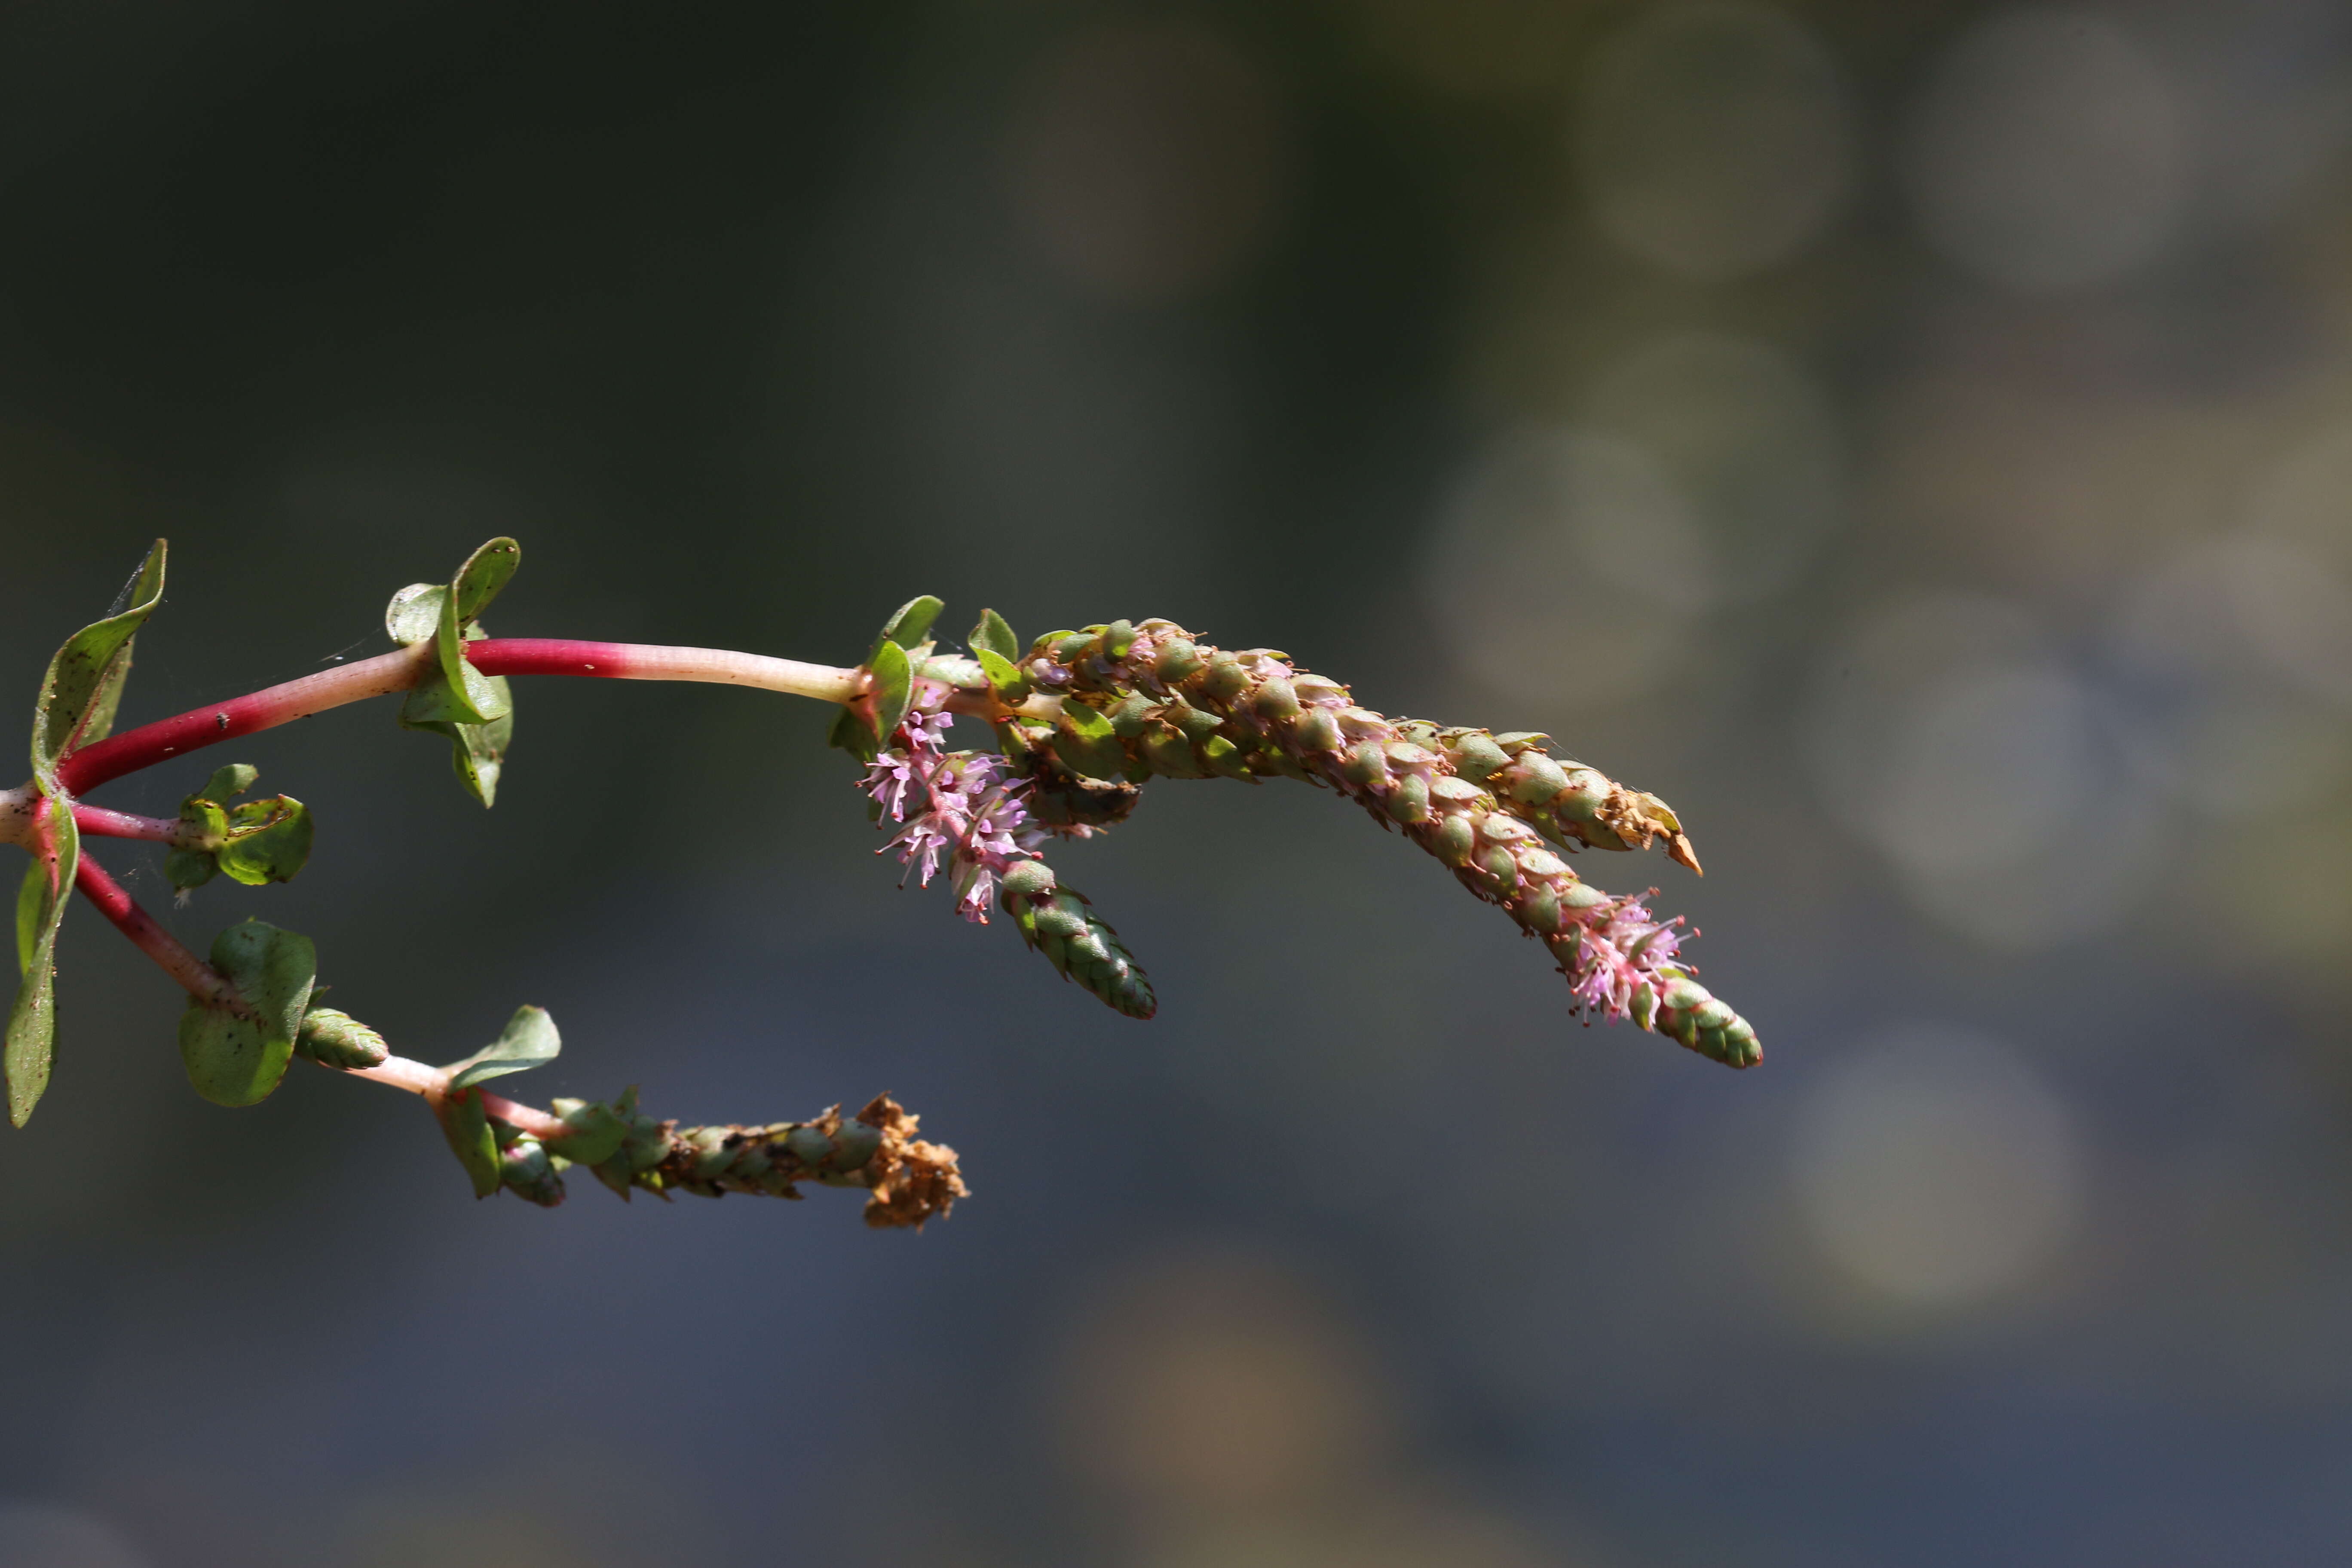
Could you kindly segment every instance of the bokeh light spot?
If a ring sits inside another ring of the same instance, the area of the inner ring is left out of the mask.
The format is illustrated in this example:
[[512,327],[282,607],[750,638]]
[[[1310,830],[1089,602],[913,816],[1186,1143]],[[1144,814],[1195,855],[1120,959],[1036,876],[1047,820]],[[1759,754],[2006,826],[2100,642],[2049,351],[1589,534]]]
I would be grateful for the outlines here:
[[1791,1167],[1800,1210],[1814,1245],[1844,1274],[1872,1290],[1922,1308],[1962,1308],[2021,1286],[2073,1229],[2081,1210],[2078,1140],[2064,1107],[2026,1062],[1997,1040],[1948,1026],[1918,1025],[1873,1043],[1836,1067],[1817,1087],[1797,1120]]
[[2125,30],[2094,12],[2037,7],[1999,13],[1964,36],[1946,56],[1916,108],[1905,173],[1918,220],[1931,242],[1947,257],[1992,281],[2030,293],[2070,289],[2103,282],[2154,259],[2173,237],[2187,193],[2187,153],[2179,104],[2162,69]]
[[1644,13],[1597,52],[1587,73],[1572,132],[1573,147],[1597,223],[1618,245],[1671,271],[1707,281],[1738,277],[1784,260],[1818,234],[1846,195],[1852,181],[1852,135],[1844,98],[1829,56],[1804,27],[1780,11],[1759,5],[1704,3],[1664,5]]

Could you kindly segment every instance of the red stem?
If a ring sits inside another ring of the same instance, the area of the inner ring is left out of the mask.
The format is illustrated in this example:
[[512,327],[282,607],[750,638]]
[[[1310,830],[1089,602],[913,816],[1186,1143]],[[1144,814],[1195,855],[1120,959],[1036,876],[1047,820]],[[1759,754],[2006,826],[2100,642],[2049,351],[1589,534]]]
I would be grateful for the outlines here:
[[157,922],[87,853],[79,857],[76,877],[76,888],[125,936],[189,993],[210,1004],[249,1015],[249,1009],[228,981]]
[[[127,731],[72,752],[59,763],[59,777],[67,792],[78,795],[116,778],[176,756],[348,703],[408,689],[436,668],[429,642],[298,679]],[[856,698],[865,677],[857,672],[732,651],[558,639],[492,639],[466,644],[466,658],[476,668],[489,675],[556,675],[607,679],[677,680],[740,685],[845,702]]]

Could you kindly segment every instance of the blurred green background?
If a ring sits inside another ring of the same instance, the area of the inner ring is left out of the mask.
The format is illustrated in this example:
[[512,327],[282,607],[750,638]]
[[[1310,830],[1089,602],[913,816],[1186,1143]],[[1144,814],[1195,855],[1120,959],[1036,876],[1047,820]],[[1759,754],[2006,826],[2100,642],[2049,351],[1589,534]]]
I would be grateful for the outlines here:
[[[0,654],[27,708],[42,662],[165,533],[174,570],[123,711],[136,722],[381,649],[383,599],[501,531],[526,546],[497,632],[712,644],[849,663],[894,604],[934,591],[959,628],[992,604],[1024,631],[1161,614],[1229,647],[1278,646],[1384,710],[1522,729],[1675,803],[1711,871],[1588,855],[1586,875],[1694,918],[1706,980],[1760,1028],[1767,1063],[1735,1075],[1628,1027],[1579,1028],[1545,960],[1409,847],[1304,787],[1161,783],[1116,835],[1058,855],[1151,969],[1162,1015],[1129,1024],[930,892],[899,894],[814,706],[716,689],[531,681],[497,811],[480,812],[383,704],[338,711],[110,788],[108,804],[165,812],[217,761],[248,760],[320,816],[319,852],[290,889],[206,888],[170,921],[194,943],[251,912],[313,935],[340,1004],[430,1060],[470,1052],[523,1000],[552,1007],[567,1044],[531,1097],[643,1089],[658,1114],[757,1121],[893,1090],[962,1154],[977,1195],[923,1236],[866,1233],[854,1200],[478,1205],[413,1100],[300,1068],[257,1110],[198,1102],[173,1058],[177,995],[83,908],[67,924],[60,1067],[31,1127],[0,1139],[0,1561],[23,1568],[824,1561],[1177,1568],[2308,1563],[2352,1556],[2352,6],[2306,0],[2087,5],[1335,0],[1167,7],[1022,4],[158,5],[16,5],[0,16]],[[158,856],[118,843],[98,855],[164,910]]]

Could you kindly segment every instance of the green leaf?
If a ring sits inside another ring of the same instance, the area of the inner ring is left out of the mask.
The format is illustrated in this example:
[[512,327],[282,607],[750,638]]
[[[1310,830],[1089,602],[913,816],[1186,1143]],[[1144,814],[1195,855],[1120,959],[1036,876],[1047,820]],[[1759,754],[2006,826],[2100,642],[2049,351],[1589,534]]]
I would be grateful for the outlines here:
[[440,623],[443,602],[449,593],[445,584],[412,584],[396,593],[387,605],[384,620],[385,629],[394,641],[405,647],[426,641],[436,634]]
[[[404,714],[401,721],[404,728],[439,733],[452,742],[452,771],[485,808],[493,805],[504,759],[510,743],[514,724],[511,710],[507,715],[485,724],[467,724],[444,721],[413,721]],[[508,689],[506,677],[494,677],[491,682],[504,694]]]
[[990,687],[999,700],[1010,706],[1017,706],[1027,700],[1034,689],[1029,679],[1012,663],[991,648],[980,648],[975,651],[975,658],[988,677]]
[[872,705],[870,728],[877,742],[886,743],[905,716],[912,693],[912,666],[902,646],[887,637],[877,644],[867,667],[871,674],[870,698]]
[[75,744],[97,737],[91,731],[101,721],[110,727],[130,663],[131,638],[160,600],[165,578],[166,542],[158,539],[129,586],[130,608],[75,632],[53,657],[40,689],[32,749],[32,763],[36,775],[50,781],[58,760]]
[[501,536],[483,543],[459,569],[451,584],[456,616],[460,625],[476,621],[512,577],[520,564],[520,546],[513,538]]
[[20,886],[16,907],[16,944],[20,977],[29,973],[40,934],[48,895],[48,887],[45,867],[37,859],[28,864]]
[[173,847],[165,851],[164,865],[166,879],[175,889],[187,890],[205,885],[218,873],[219,866],[215,854],[205,850]]
[[224,807],[236,796],[244,793],[257,779],[258,770],[250,764],[236,763],[216,769],[201,791],[187,798],[188,802],[206,801]]
[[467,1089],[491,1079],[536,1068],[556,1058],[561,1049],[560,1036],[548,1013],[542,1008],[527,1005],[518,1009],[497,1041],[468,1058],[447,1065],[451,1090]]
[[501,683],[476,669],[462,652],[469,622],[459,619],[455,594],[444,599],[436,645],[441,679],[423,683],[412,689],[403,706],[403,721],[485,723],[511,712],[511,702]]
[[226,841],[214,855],[218,869],[236,881],[250,886],[289,881],[301,870],[312,848],[313,820],[301,802],[281,795],[271,800],[246,803],[227,815]]
[[499,1189],[502,1178],[499,1155],[479,1089],[469,1089],[441,1098],[434,1107],[447,1143],[467,1173],[477,1199],[490,1197]]
[[47,847],[37,850],[30,878],[39,902],[27,934],[25,886],[20,885],[17,933],[22,978],[8,1017],[4,1044],[0,1044],[0,1070],[5,1070],[10,1119],[14,1125],[24,1126],[45,1090],[51,1073],[56,1033],[54,965],[57,936],[79,864],[79,834],[69,811],[50,800],[37,821],[37,833],[47,836]]
[[230,981],[253,1014],[248,1017],[192,998],[179,1026],[179,1043],[187,1077],[201,1096],[216,1104],[234,1107],[257,1103],[277,1088],[290,1059],[316,978],[316,953],[310,939],[251,919],[223,931],[211,947],[210,963]]
[[927,633],[943,607],[943,602],[935,596],[921,595],[900,606],[887,622],[881,633],[882,639],[908,649],[914,648],[924,641]]
[[827,742],[829,746],[848,752],[863,762],[872,762],[878,752],[877,742],[861,716],[845,707],[837,712],[829,729]]
[[992,654],[1009,665],[1017,664],[1022,655],[1022,646],[1005,620],[993,608],[984,609],[978,624],[973,627],[966,641],[976,657],[983,652]]

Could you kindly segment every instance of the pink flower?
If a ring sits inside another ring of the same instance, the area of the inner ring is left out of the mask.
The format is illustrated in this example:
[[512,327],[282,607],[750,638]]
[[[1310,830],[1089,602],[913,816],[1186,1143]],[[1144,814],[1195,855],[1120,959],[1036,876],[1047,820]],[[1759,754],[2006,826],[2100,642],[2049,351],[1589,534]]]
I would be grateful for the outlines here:
[[1022,798],[1030,784],[1011,777],[1005,760],[991,752],[946,752],[941,747],[950,716],[940,710],[943,691],[925,690],[892,738],[898,743],[870,763],[862,786],[902,828],[887,843],[926,887],[947,863],[961,912],[969,921],[985,924],[999,877],[1014,861],[1032,858],[1046,834],[1031,820]]
[[1576,963],[1570,975],[1572,992],[1581,1006],[1613,1019],[1629,1015],[1637,988],[1660,984],[1664,977],[1660,972],[1674,963],[1678,954],[1682,917],[1660,923],[1638,900],[1629,896],[1592,909],[1582,918]]

